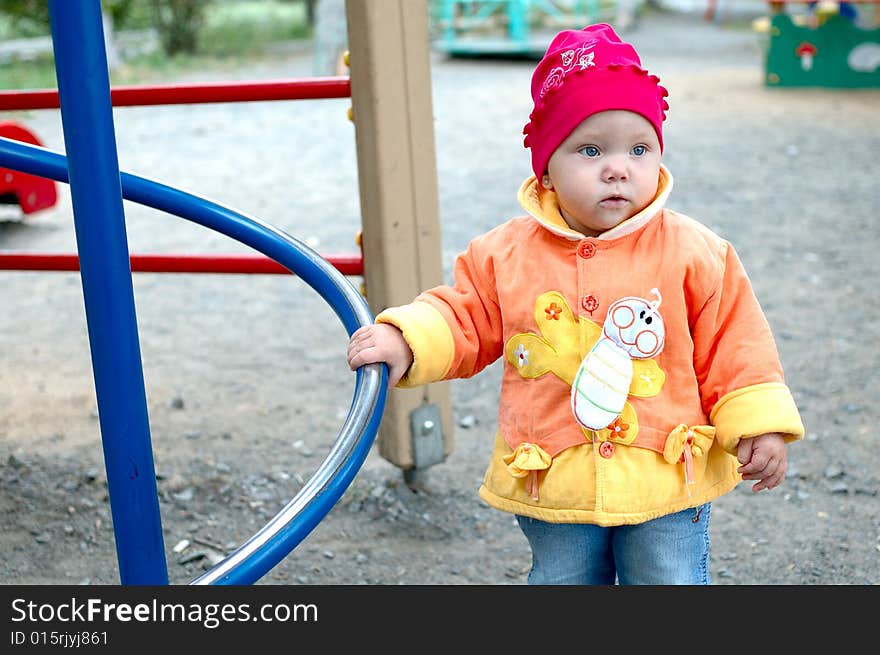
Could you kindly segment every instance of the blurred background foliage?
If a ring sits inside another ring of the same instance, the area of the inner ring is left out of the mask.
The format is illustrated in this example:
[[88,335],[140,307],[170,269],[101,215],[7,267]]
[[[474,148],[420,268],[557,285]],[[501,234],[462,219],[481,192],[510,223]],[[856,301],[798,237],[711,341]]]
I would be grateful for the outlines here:
[[[314,29],[316,0],[101,0],[107,28],[111,30],[114,53],[108,52],[108,60],[120,57],[121,65],[110,65],[116,82],[136,82],[189,68],[210,66],[210,60],[259,56],[273,44],[284,41],[310,39]],[[15,54],[13,43],[23,39],[48,39],[50,34],[49,10],[47,0],[0,0],[0,46],[9,46],[0,52],[0,88],[39,88],[56,86],[50,40],[41,51],[27,48],[17,50],[25,56]]]

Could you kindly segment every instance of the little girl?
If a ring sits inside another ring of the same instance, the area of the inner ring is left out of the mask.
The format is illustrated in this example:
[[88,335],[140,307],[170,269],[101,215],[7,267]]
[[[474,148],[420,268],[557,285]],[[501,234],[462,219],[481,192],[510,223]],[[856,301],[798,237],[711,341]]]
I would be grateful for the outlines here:
[[408,305],[384,309],[374,323],[353,333],[347,357],[352,370],[369,363],[387,362],[390,384],[405,387],[474,375],[499,358],[505,361],[494,449],[479,494],[492,507],[515,514],[532,550],[531,584],[708,584],[710,501],[731,491],[741,479],[754,480],[753,490],[772,489],[785,479],[787,443],[803,438],[804,428],[784,376],[772,333],[733,246],[697,221],[665,207],[674,179],[661,161],[667,90],[642,67],[637,52],[604,23],[558,33],[533,74],[531,89],[534,107],[524,131],[534,174],[522,184],[517,197],[525,212],[473,240],[455,262],[453,283],[424,291]]

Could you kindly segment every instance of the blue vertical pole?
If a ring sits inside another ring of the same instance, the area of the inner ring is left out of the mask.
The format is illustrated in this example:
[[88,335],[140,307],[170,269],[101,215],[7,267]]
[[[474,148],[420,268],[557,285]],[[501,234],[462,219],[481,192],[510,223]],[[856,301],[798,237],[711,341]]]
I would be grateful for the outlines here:
[[120,175],[115,138],[100,0],[49,0],[54,53],[76,235],[104,455],[121,581],[124,585],[167,585],[168,579],[157,492],[124,217]]

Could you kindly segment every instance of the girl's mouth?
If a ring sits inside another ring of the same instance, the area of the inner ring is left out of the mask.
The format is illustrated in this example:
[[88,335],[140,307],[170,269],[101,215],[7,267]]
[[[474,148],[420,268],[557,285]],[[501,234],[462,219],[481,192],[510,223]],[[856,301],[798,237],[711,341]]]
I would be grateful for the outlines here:
[[628,202],[624,197],[615,195],[604,198],[599,202],[600,206],[610,208],[616,208],[622,206]]

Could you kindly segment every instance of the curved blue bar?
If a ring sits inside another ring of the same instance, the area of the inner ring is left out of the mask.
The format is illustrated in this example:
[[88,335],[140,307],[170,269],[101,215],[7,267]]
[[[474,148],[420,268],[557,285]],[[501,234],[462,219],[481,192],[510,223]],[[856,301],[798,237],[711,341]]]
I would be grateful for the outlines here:
[[[304,243],[275,227],[208,200],[138,176],[121,173],[123,198],[173,214],[217,231],[248,245],[283,265],[305,281],[329,303],[350,335],[359,327],[372,321],[372,316],[366,302],[339,271]],[[368,455],[381,421],[387,390],[387,367],[382,365],[377,399],[373,406],[366,409],[368,416],[367,427],[336,470],[330,483],[296,515],[295,520],[282,528],[245,561],[211,584],[249,584],[258,580],[288,554],[322,520],[348,487]],[[0,137],[0,166],[64,182],[68,181],[65,156],[49,150]],[[364,368],[357,371],[355,398],[364,381]],[[345,288],[355,292],[346,295]]]
[[[218,579],[211,579],[210,584],[229,585],[252,584],[261,578],[302,541],[318,524],[335,504],[351,483],[368,455],[381,421],[387,390],[387,367],[383,365],[381,369],[382,373],[379,385],[380,392],[375,405],[371,410],[371,418],[362,438],[358,442],[356,447],[335,474],[332,482],[325,492],[318,496],[296,515],[296,519],[288,524],[268,541],[247,560]],[[361,384],[361,370],[358,370],[357,384]],[[199,584],[202,578],[197,578],[194,583]]]
[[149,422],[129,260],[100,4],[99,0],[76,2],[50,0],[49,8],[64,137],[66,147],[77,245],[102,441],[121,582],[126,585],[167,584],[168,578],[154,467]]
[[[281,264],[303,279],[329,303],[350,335],[361,325],[352,308],[341,309],[349,305],[339,287],[351,284],[341,273],[303,242],[276,227],[207,199],[142,177],[121,172],[122,196],[126,199],[175,215],[224,234],[251,247]],[[68,183],[67,159],[62,154],[43,148],[0,137],[0,166]]]

